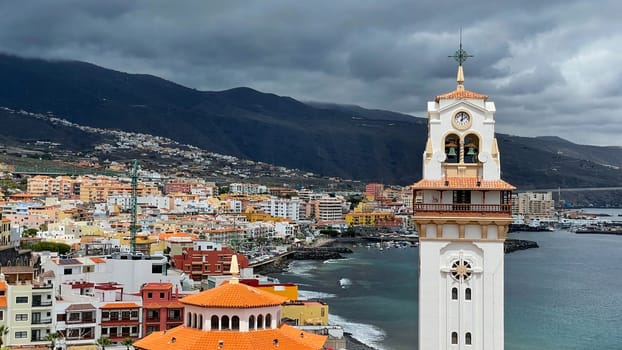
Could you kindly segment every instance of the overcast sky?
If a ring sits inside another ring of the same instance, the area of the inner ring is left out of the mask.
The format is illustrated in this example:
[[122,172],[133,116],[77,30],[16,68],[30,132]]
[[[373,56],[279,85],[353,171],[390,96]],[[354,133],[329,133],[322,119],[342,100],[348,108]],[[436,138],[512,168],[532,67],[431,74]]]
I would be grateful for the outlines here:
[[497,131],[522,136],[556,135],[578,143],[622,146],[622,26],[619,18],[622,14],[622,0],[532,0],[510,1],[474,0],[468,1],[446,0],[274,0],[241,1],[233,0],[100,0],[0,1],[0,51],[24,56],[81,60],[127,72],[153,74],[200,90],[221,90],[242,86],[305,100],[333,102],[404,112],[425,118],[426,101],[455,88],[456,62],[447,57],[458,48],[459,30],[462,25],[464,49],[474,56],[465,63],[466,89],[489,95],[496,104]]

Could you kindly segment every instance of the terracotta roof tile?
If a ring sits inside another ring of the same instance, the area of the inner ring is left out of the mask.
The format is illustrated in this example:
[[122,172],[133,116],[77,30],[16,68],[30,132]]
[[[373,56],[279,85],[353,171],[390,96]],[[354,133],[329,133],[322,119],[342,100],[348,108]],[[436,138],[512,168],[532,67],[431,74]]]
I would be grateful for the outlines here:
[[135,303],[109,303],[102,306],[101,309],[120,309],[135,308],[139,308],[140,306]]
[[489,99],[487,95],[479,94],[471,91],[465,90],[461,90],[457,89],[453,91],[445,94],[436,96],[435,101],[438,102],[443,99],[480,99],[485,100]]
[[142,290],[161,290],[172,289],[173,285],[172,283],[168,282],[161,282],[163,283],[157,282],[149,282],[144,285],[141,289]]
[[205,307],[236,308],[249,308],[280,305],[288,299],[247,285],[238,283],[234,284],[229,283],[225,283],[216,288],[182,298],[180,302],[186,304]]
[[69,306],[64,310],[68,311],[72,311],[89,310],[96,310],[97,308],[91,304],[87,303],[83,303],[85,304],[73,304]]
[[431,189],[454,189],[487,190],[514,190],[517,188],[502,180],[482,180],[475,177],[449,177],[444,179],[434,180],[423,179],[413,185],[412,188],[416,190]]
[[90,257],[90,260],[95,263],[99,264],[100,263],[106,263],[106,259],[98,257]]
[[7,298],[5,297],[0,297],[0,308],[8,307],[7,306]]
[[275,329],[256,330],[247,332],[223,331],[213,331],[201,330],[179,326],[166,331],[155,332],[135,342],[133,346],[138,349],[152,350],[169,349],[173,350],[180,349],[187,350],[210,349],[218,349],[218,343],[222,340],[223,350],[251,350],[276,349],[274,341],[278,340],[278,350],[319,350],[323,348],[327,337],[306,332],[288,325],[282,325]]

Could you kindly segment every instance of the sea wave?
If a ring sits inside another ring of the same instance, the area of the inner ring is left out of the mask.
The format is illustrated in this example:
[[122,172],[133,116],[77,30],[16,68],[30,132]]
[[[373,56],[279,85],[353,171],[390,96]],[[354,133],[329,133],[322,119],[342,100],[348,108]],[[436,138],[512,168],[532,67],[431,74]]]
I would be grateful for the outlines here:
[[298,297],[300,300],[321,299],[327,299],[336,297],[336,295],[331,293],[320,292],[316,291],[300,290],[299,288],[298,293]]
[[386,334],[383,330],[376,326],[369,324],[358,323],[349,321],[337,315],[329,314],[329,320],[330,324],[342,326],[345,332],[351,333],[353,338],[367,345],[375,348],[379,350],[386,350],[386,348],[382,347],[381,342],[386,338]]
[[285,274],[308,277],[312,277],[312,274],[310,272],[318,267],[317,261],[296,260],[296,261],[291,262],[285,270]]
[[322,262],[325,264],[329,264],[345,262],[346,261],[351,260],[351,258],[344,258],[342,259],[329,259]]

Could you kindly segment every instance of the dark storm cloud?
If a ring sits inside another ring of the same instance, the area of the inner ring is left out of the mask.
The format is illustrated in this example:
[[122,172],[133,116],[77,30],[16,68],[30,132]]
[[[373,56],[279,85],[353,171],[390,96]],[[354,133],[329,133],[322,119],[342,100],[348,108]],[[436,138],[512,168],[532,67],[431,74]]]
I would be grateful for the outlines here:
[[449,57],[458,47],[458,33],[462,25],[465,49],[475,56],[465,63],[466,85],[468,89],[488,94],[497,105],[498,131],[521,135],[558,135],[577,142],[620,145],[618,115],[622,114],[622,102],[619,97],[622,56],[615,50],[622,37],[617,17],[622,9],[620,1],[497,1],[413,0],[219,1],[117,0],[95,1],[74,0],[34,1],[0,2],[0,50],[26,56],[83,60],[122,71],[154,74],[197,89],[217,90],[246,86],[299,99],[359,104],[363,106],[409,112],[425,117],[426,101],[455,87],[456,64]]

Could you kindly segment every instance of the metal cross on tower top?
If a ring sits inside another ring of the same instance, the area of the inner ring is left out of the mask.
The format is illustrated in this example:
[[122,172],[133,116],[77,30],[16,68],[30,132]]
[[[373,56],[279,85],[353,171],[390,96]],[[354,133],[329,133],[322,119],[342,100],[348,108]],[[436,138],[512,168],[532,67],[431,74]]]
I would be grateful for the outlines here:
[[449,56],[447,57],[453,58],[458,62],[461,67],[463,62],[464,62],[469,58],[474,56],[468,54],[462,47],[462,29],[460,29],[460,43],[459,50],[456,51],[453,56]]

